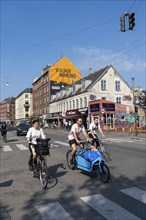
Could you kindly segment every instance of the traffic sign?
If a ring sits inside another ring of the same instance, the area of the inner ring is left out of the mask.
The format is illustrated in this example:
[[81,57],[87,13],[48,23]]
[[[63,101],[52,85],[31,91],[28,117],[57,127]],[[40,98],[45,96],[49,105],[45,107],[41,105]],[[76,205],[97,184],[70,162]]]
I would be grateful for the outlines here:
[[105,109],[101,109],[101,113],[104,114],[105,113]]

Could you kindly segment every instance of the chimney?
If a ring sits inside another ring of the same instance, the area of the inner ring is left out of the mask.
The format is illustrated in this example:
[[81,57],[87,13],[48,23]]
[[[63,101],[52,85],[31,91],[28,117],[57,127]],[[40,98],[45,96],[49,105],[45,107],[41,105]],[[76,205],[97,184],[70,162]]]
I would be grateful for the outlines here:
[[89,75],[93,73],[91,66],[89,69]]
[[132,85],[131,83],[132,89],[134,92],[135,82],[135,78],[133,77],[131,78],[132,82],[131,80]]

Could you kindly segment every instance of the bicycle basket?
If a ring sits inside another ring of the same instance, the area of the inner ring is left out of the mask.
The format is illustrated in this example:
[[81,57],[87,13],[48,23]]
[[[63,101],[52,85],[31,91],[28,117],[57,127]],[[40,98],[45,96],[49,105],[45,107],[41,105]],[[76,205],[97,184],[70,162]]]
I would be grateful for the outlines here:
[[50,150],[50,142],[49,144],[47,140],[37,140],[37,144],[35,150],[37,155],[50,155],[49,148]]

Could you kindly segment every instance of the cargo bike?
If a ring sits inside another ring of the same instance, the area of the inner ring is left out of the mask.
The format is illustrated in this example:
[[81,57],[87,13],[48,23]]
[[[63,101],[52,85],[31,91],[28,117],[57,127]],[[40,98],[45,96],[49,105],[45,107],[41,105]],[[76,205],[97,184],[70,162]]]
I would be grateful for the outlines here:
[[[83,142],[79,143],[82,144],[82,148],[78,146],[78,148],[74,156],[73,160],[73,164],[70,163],[71,157],[70,152],[71,154],[71,150],[68,150],[66,154],[66,158],[68,166],[71,170],[77,169],[88,172],[88,173],[92,174],[97,175],[103,183],[107,183],[109,181],[110,177],[110,171],[105,159],[104,158],[102,151],[98,150],[94,151],[91,150],[91,147],[88,146],[89,143],[87,142]],[[86,146],[87,144],[86,148],[85,150],[85,144]]]

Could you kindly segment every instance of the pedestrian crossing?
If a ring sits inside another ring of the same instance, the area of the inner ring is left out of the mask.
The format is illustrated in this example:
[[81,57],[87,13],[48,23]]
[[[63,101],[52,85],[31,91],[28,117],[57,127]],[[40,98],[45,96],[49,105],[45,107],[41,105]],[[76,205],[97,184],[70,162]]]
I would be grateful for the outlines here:
[[[5,152],[10,152],[16,149],[23,150],[21,151],[25,150],[24,151],[29,149],[27,144],[26,142],[24,143],[19,142],[17,143],[18,142],[8,145],[7,143],[2,145],[2,150]],[[135,143],[135,141],[135,139],[130,139],[132,140],[128,139],[129,140],[125,139],[120,139],[110,138],[106,138],[101,141],[104,143],[112,143],[114,142],[118,144],[119,143],[127,143],[125,142],[131,143]],[[50,144],[50,148],[56,148],[65,147],[69,147],[69,145],[68,140],[64,140],[66,141],[54,141]],[[137,141],[139,141],[136,143],[143,143],[144,141],[143,139],[140,139],[136,140]]]
[[[77,208],[81,209],[82,211],[82,207],[86,204],[92,209],[88,209],[88,212],[91,212],[91,217],[90,219],[92,219],[92,210],[94,210],[97,214],[96,220],[97,218],[98,220],[98,215],[103,217],[104,219],[111,220],[138,220],[145,219],[140,217],[142,216],[137,216],[131,212],[135,212],[132,210],[130,205],[125,208],[118,204],[118,202],[120,198],[118,199],[117,203],[111,199],[107,198],[105,195],[99,194],[94,194],[96,195],[92,195],[79,198],[81,202],[77,205],[79,206],[79,204],[82,206]],[[61,202],[56,201],[58,202],[50,203],[38,206],[35,207],[40,215],[42,220],[49,220],[47,219],[54,220],[75,220],[75,218],[71,215],[74,215],[70,213],[67,211],[71,209],[68,206],[68,210],[64,209],[63,204],[62,206]],[[131,199],[138,200],[141,204],[139,205],[145,204],[146,192],[146,191],[143,190],[136,187],[130,187],[132,188],[127,188],[119,190],[120,192],[125,194],[129,196],[127,199],[127,204],[130,204],[131,200],[128,201],[129,198]],[[80,214],[79,212],[79,216],[82,220],[83,219],[81,215]],[[87,220],[85,216],[83,220]],[[136,214],[138,213],[137,211]]]

